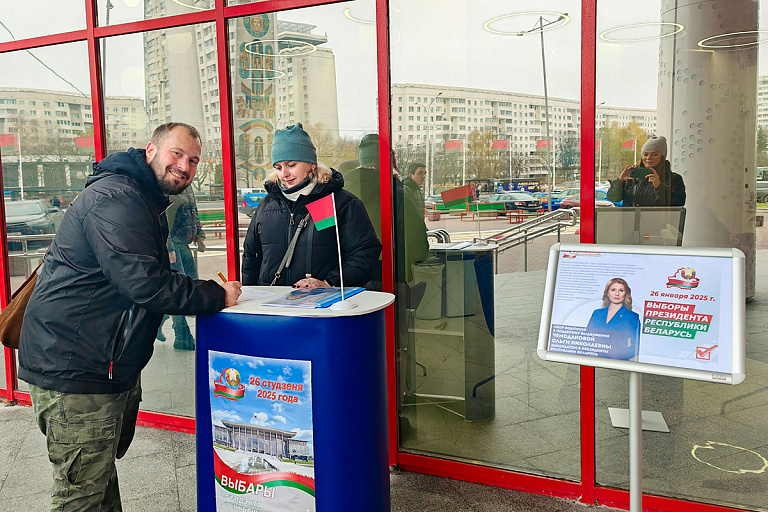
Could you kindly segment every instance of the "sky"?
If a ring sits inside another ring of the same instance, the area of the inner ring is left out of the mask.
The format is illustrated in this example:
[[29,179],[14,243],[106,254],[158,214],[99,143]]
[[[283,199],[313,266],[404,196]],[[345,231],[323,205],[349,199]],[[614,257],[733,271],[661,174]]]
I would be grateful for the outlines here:
[[[531,12],[531,3],[518,0],[393,0],[391,4],[391,80],[396,83],[423,83],[544,95],[540,33],[536,32],[522,36],[494,34],[484,29],[484,23],[501,16],[507,16],[489,24],[493,30],[514,33],[532,30],[540,15],[553,22],[559,13],[567,13],[570,21],[544,33],[548,95],[578,100],[580,93],[580,3],[576,0],[549,0],[535,5],[547,13]],[[374,29],[374,0],[361,0],[278,13],[278,19],[316,24],[315,33],[328,35],[327,45],[335,54],[340,127],[342,132],[369,131],[377,126],[376,34]],[[659,40],[612,43],[598,40],[597,102],[612,106],[655,108],[658,66]],[[32,50],[52,71],[22,52],[0,55],[0,67],[15,70],[0,77],[0,86],[12,87],[21,86],[89,93],[86,43],[82,42]],[[32,0],[0,14],[0,21],[18,38],[48,34],[54,29],[68,31],[85,27],[81,0]],[[141,35],[112,38],[107,48],[108,70],[105,90],[108,95],[144,96]],[[627,25],[659,22],[660,0],[643,2],[613,1],[599,3],[598,32],[618,28],[613,35],[624,40],[658,35],[659,25],[621,29]],[[113,0],[110,22],[129,21],[141,17],[141,0]],[[759,73],[768,73],[768,51],[760,55]],[[768,25],[768,8],[760,10],[761,26]],[[0,42],[10,40],[7,30],[0,25]],[[35,25],[28,22],[32,13],[41,21]]]

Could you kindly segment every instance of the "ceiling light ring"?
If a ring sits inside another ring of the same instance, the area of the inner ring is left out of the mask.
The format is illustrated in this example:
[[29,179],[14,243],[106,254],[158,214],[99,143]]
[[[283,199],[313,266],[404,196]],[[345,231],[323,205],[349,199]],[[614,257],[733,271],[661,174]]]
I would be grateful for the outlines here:
[[[622,26],[613,28],[605,31],[599,35],[599,38],[604,41],[614,43],[641,42],[654,40],[672,36],[681,32],[685,29],[682,24],[671,22],[649,22],[647,23],[641,23]],[[618,39],[606,37],[609,33],[624,29],[640,27],[644,27],[645,26],[672,26],[676,28],[676,30],[667,34],[643,38],[631,39]]]

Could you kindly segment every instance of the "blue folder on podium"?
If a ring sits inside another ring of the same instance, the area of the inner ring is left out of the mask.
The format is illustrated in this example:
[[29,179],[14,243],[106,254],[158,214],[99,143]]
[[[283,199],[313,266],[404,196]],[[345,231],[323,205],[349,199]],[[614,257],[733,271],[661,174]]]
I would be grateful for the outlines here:
[[346,299],[357,307],[339,312],[328,308],[283,308],[261,304],[293,291],[288,287],[262,287],[271,295],[242,302],[215,315],[197,317],[196,378],[196,410],[198,510],[215,511],[257,510],[261,512],[365,510],[372,512],[390,511],[384,309],[395,300],[392,294],[364,291]]

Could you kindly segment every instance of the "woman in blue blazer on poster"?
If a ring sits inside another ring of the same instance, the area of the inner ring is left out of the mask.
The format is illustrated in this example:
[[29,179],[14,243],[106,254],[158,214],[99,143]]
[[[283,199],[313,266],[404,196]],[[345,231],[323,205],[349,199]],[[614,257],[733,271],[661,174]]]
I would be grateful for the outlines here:
[[638,344],[640,333],[640,322],[639,315],[632,310],[631,289],[623,278],[612,278],[606,285],[603,295],[603,307],[594,311],[587,326],[588,331],[610,331],[612,349],[604,356],[614,359],[629,360],[635,358],[638,354]]

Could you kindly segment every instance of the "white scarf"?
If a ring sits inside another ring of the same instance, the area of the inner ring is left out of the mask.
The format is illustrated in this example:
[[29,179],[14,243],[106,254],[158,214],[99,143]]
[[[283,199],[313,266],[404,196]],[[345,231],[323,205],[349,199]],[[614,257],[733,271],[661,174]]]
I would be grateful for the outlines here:
[[[300,195],[308,196],[317,184],[317,179],[314,175],[310,182],[305,186],[298,190],[289,193],[285,190],[281,190],[284,196],[290,201],[295,202],[298,200]],[[296,187],[291,188],[287,190],[291,190]]]

